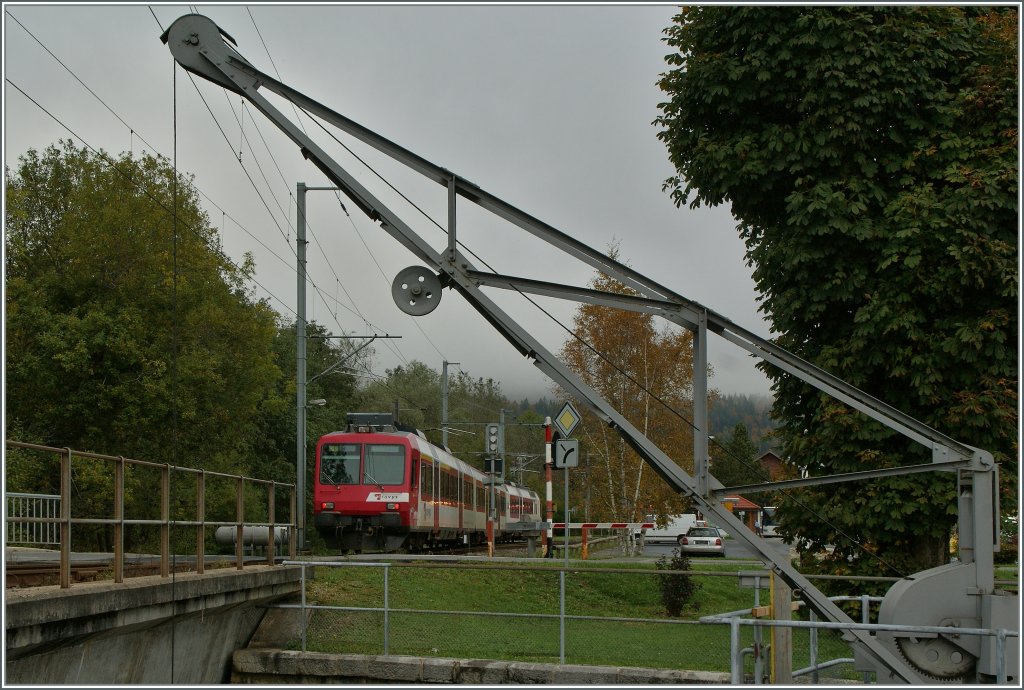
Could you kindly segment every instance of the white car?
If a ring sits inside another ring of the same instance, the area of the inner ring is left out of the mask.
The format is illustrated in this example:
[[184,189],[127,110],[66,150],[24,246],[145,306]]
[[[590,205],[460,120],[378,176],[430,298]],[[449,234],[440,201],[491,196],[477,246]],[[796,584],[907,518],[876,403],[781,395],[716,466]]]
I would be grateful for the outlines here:
[[681,553],[718,556],[725,557],[725,546],[723,534],[716,526],[691,527],[685,535],[679,537],[678,542]]

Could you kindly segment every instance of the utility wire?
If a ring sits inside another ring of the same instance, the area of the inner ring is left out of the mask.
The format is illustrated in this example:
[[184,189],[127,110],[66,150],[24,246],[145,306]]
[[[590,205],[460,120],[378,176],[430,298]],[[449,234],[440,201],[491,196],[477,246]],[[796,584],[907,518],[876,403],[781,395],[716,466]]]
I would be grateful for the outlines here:
[[[102,162],[112,168],[116,173],[124,178],[140,192],[165,211],[169,216],[173,218],[173,210],[169,208],[159,199],[119,169],[115,161],[110,158],[109,154],[95,148],[88,142],[10,79],[5,77],[5,81],[18,91],[26,98],[100,158]],[[281,303],[287,309],[291,309],[271,291],[254,278],[248,274],[218,248],[210,245],[206,237],[195,227],[186,222],[185,227],[190,230],[203,242],[207,249],[222,261],[238,271],[267,293],[267,295]]]
[[[355,301],[345,288],[334,268],[333,262],[328,258],[319,240],[318,233],[313,232],[307,217],[306,222],[314,242],[323,256],[327,265],[334,275],[336,281],[336,285],[340,285],[354,308],[358,317],[373,330],[381,330],[372,325],[370,321],[361,313]],[[247,6],[247,10],[254,27],[275,72],[279,81],[282,81],[280,73],[277,69],[276,65],[271,54],[268,46],[251,11]],[[399,346],[388,341],[385,341],[385,346],[394,354],[408,366],[409,363],[407,358],[402,354]],[[330,306],[323,292],[307,272],[307,280],[313,285],[315,293],[320,297],[330,313]],[[295,113],[300,125],[305,132],[305,127],[299,115],[299,111],[292,102],[292,108]],[[419,326],[419,324],[416,324],[417,327],[432,346],[437,350],[436,346],[433,343],[426,335]],[[254,119],[253,122],[262,140],[263,138],[258,125],[257,126]],[[371,251],[370,253],[371,257],[379,269],[380,267]],[[283,174],[281,174],[282,180],[287,188],[289,183],[284,178]],[[347,216],[349,215],[343,203],[340,206]],[[438,353],[441,354],[442,359],[444,359],[444,355],[438,350]],[[335,320],[337,323],[337,317],[335,313]],[[349,216],[350,223],[352,223],[351,217]],[[264,138],[264,144],[266,147],[266,142]],[[280,174],[280,167],[277,168]],[[269,154],[269,147],[267,147],[268,152]],[[336,305],[340,304],[335,301]],[[367,247],[368,253],[370,249]],[[234,112],[233,107],[231,112]],[[274,158],[271,153],[271,158]],[[268,181],[268,187],[270,186]]]
[[135,136],[137,136],[152,151],[156,154],[161,157],[157,148],[151,144],[135,130],[131,126],[82,80],[34,34],[30,30],[8,11],[5,13],[13,20],[49,54],[55,60],[91,94]]
[[[133,137],[137,136],[159,159],[168,160],[165,156],[143,136],[130,125],[65,63],[19,20],[8,11],[7,15],[13,20],[30,36],[59,64],[120,122],[128,129]],[[197,192],[235,223],[240,229],[259,243],[273,255],[283,261],[282,259],[247,229],[227,213],[217,203],[198,187],[194,186]],[[8,79],[9,82],[38,107],[74,136],[95,151],[88,143],[21,89]],[[269,296],[280,302],[286,304],[253,279],[251,280],[265,290]],[[240,269],[236,264],[221,253],[221,257],[233,266]],[[150,6],[150,11],[163,31],[162,26]]]
[[[283,81],[274,61],[270,53],[269,49],[255,20],[250,8],[247,5],[246,8],[254,27],[267,55],[278,81],[284,82]],[[303,131],[306,132],[305,127],[294,104],[292,104],[292,108],[298,122]]]
[[[240,166],[253,187],[271,218],[277,227],[279,232],[285,239],[293,256],[297,258],[297,254],[295,249],[291,247],[291,243],[288,234],[282,231],[280,224],[278,224],[263,195],[239,157],[238,160]],[[272,186],[264,173],[252,144],[244,134],[244,130],[243,123],[235,112],[228,99],[229,107],[240,129],[243,133],[243,141],[249,146],[249,150],[258,169],[268,189],[272,190]],[[233,153],[234,149],[227,135],[209,104],[206,100],[193,77],[189,73],[189,77],[193,85],[221,133]],[[252,120],[260,137],[283,181],[287,184],[279,165],[277,163],[276,159],[270,151],[265,139],[254,120]],[[259,240],[236,221],[233,221],[248,234],[255,239],[283,263],[291,268],[295,263],[290,264],[273,251],[268,248],[266,244]],[[310,276],[307,275],[307,279],[314,289],[314,292],[319,295],[326,305],[327,303],[323,295],[323,291]],[[275,195],[271,191],[271,195],[274,199],[279,209],[285,217],[289,228],[291,228],[290,219],[290,215],[282,209]],[[156,16],[151,7],[150,10],[163,32],[163,27]],[[290,307],[286,307],[290,313],[296,314],[295,308]],[[336,325],[343,330],[340,324],[335,316]],[[223,211],[215,202],[214,204],[217,208]],[[283,300],[277,300],[284,304]],[[364,322],[370,323],[363,318]],[[244,107],[242,117],[244,118]],[[227,98],[226,91],[224,96]]]
[[[704,433],[710,437],[709,430],[701,430],[685,415],[659,396],[653,393],[631,375],[545,309],[528,295],[517,289],[515,291],[560,327],[570,336],[578,341],[630,382],[679,419],[693,429],[694,433]],[[447,235],[447,230],[421,208],[398,190],[362,158],[330,131],[313,115],[304,111],[332,139],[429,221]],[[840,529],[819,512],[799,499],[790,490],[781,489],[782,493],[830,527],[864,552],[889,569],[903,576],[899,570]],[[714,439],[710,439],[722,452],[753,470],[764,473],[764,469],[751,464],[748,460],[736,456],[727,448]],[[457,244],[489,270],[496,273],[490,265],[471,249],[457,239]]]
[[[233,152],[234,148],[231,142],[199,87],[191,73],[186,72],[195,89],[221,134],[229,148]],[[248,180],[280,233],[287,243],[288,239],[256,184],[254,180],[240,160],[239,165]]]
[[[159,149],[150,142],[130,125],[107,103],[94,91],[62,60],[51,50],[34,34],[12,14],[8,10],[7,15],[30,36],[64,69],[113,115],[120,123],[126,127],[133,137],[138,137],[141,142],[159,158],[166,159]],[[235,219],[222,208],[197,185],[196,190],[212,205],[235,224],[268,252],[283,262],[287,264],[281,256],[275,253],[260,240],[241,223]],[[164,31],[158,18],[157,25]],[[149,12],[154,13],[151,6]],[[158,15],[153,14],[155,20]]]
[[[245,100],[242,101],[241,115],[237,114],[232,106],[227,90],[221,89],[224,95],[233,116],[238,124],[243,141],[248,146],[254,162],[271,196],[285,220],[287,227],[292,230],[291,215],[283,209],[277,197],[273,192],[273,188],[257,158],[255,151],[248,137],[244,132]],[[287,183],[273,154],[270,150],[257,126],[256,130],[263,142],[265,148],[287,189]],[[291,248],[290,234],[281,231],[286,243]],[[249,118],[255,126],[255,120]],[[279,232],[281,229],[278,225]]]

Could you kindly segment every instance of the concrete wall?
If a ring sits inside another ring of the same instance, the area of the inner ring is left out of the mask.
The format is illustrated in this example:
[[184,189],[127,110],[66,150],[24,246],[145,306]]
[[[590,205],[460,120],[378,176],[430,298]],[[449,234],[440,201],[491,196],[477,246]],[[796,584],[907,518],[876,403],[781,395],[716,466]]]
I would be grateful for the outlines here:
[[501,661],[397,656],[373,656],[292,651],[279,649],[241,649],[233,656],[231,682],[238,684],[411,684],[434,683],[488,685],[511,684],[600,685],[634,684],[730,684],[729,673],[666,670],[640,668],[545,664]]
[[68,589],[41,587],[6,590],[6,642],[5,684],[214,684],[228,681],[233,651],[246,646],[266,613],[265,604],[296,595],[299,589],[299,568],[251,566],[242,571],[230,569],[210,571],[203,575],[178,574],[171,578],[150,577],[132,578],[121,584],[110,582],[77,584]]

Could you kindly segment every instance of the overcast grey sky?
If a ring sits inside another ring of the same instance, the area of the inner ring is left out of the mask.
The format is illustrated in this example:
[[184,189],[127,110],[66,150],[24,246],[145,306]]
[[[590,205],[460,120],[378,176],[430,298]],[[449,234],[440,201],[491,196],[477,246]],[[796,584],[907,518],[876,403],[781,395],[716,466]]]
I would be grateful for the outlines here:
[[[171,158],[176,144],[178,169],[193,175],[213,224],[221,228],[225,251],[238,263],[250,251],[257,264],[255,293],[291,320],[296,309],[294,184],[324,186],[329,183],[267,119],[221,88],[177,69],[159,36],[176,18],[193,11],[211,18],[237,41],[239,52],[261,70],[433,162],[442,165],[597,250],[619,243],[620,258],[634,269],[765,337],[771,333],[758,311],[754,286],[728,209],[676,209],[660,185],[673,172],[652,123],[662,96],[655,83],[666,67],[663,34],[677,8],[673,5],[570,6],[290,5],[59,5],[4,3],[4,160],[15,167],[19,155],[68,137],[113,154],[151,149]],[[390,283],[400,270],[418,261],[349,203],[347,217],[332,192],[309,193],[309,317],[336,333],[400,335],[402,339],[376,343],[375,372],[417,359],[439,370],[446,359],[474,376],[495,378],[510,397],[550,395],[551,383],[499,336],[455,293],[446,291],[437,310],[419,319],[403,314],[392,301]],[[585,286],[593,269],[462,201],[459,206],[459,239],[500,273]],[[726,393],[768,393],[769,385],[748,354],[722,339],[711,339],[712,386]],[[446,191],[355,142],[351,147],[441,225],[446,225]],[[304,127],[326,150],[440,250],[446,240],[433,224],[385,190],[368,170],[304,118]],[[524,300],[503,290],[487,293],[555,353],[567,337],[563,328]],[[565,325],[571,325],[575,303],[534,298]]]

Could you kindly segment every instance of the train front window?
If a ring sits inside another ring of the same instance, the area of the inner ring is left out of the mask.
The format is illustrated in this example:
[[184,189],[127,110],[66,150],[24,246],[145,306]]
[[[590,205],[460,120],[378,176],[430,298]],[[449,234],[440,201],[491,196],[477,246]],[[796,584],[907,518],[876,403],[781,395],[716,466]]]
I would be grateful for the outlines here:
[[320,480],[322,484],[338,485],[349,484],[356,484],[359,474],[360,448],[359,444],[343,443],[345,444],[323,444],[321,452],[321,461]]
[[398,485],[404,483],[406,448],[400,445],[367,444],[363,478],[363,484],[386,485]]

